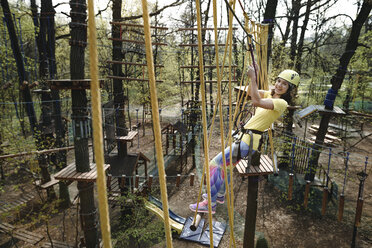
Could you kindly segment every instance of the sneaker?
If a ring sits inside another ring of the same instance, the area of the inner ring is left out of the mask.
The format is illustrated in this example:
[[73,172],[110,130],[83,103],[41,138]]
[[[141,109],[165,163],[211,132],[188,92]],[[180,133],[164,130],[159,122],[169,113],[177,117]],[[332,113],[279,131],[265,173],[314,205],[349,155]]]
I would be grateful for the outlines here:
[[[208,213],[208,202],[209,201],[205,200],[199,203],[198,212],[204,213]],[[193,204],[190,204],[189,206],[190,210],[194,212],[196,211],[197,203]],[[212,206],[212,214],[215,214],[216,209],[216,205]]]
[[[217,197],[216,202],[222,204],[224,204],[224,198],[226,197],[222,196],[218,196],[217,194]],[[205,200],[208,200],[208,196],[207,193],[203,193],[205,194],[202,194],[202,198]]]

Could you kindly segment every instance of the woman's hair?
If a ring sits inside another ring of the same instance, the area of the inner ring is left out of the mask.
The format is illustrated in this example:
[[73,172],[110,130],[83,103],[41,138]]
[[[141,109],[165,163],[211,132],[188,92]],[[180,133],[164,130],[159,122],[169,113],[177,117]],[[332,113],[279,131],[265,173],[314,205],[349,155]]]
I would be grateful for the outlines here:
[[[285,100],[288,104],[288,105],[292,106],[295,105],[294,102],[296,98],[297,94],[297,87],[294,85],[290,83],[288,83],[288,89],[285,93],[280,96],[280,98]],[[272,97],[275,93],[275,88],[271,90],[271,95]]]

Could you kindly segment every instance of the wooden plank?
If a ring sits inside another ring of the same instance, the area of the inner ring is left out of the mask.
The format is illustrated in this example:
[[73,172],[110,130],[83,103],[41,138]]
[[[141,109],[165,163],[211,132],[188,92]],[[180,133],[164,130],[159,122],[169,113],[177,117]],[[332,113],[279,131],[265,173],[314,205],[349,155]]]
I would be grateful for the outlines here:
[[263,155],[261,158],[261,164],[264,168],[265,172],[268,172],[273,171],[273,167],[272,163],[270,159],[267,155]]
[[[197,28],[179,28],[178,31],[188,31],[197,30]],[[229,28],[227,27],[217,27],[217,30],[229,30]],[[208,28],[203,28],[200,30],[208,30],[213,31],[214,29],[215,28],[210,28],[206,27]],[[234,27],[231,29],[236,30],[238,29]]]
[[[78,181],[95,181],[97,177],[97,173],[96,169],[95,164],[91,164],[90,166],[91,170],[87,172],[77,172],[75,166],[75,164],[71,164],[63,170],[62,170],[57,174],[54,175],[55,178],[59,180]],[[104,164],[104,168],[105,170],[109,168],[109,164]]]
[[58,183],[59,181],[60,180],[56,180],[53,176],[52,179],[48,182],[44,184],[43,183],[40,187],[43,189],[46,189]]
[[[88,90],[90,89],[90,85],[91,79],[81,79],[77,80],[73,79],[58,79],[54,80],[47,80],[47,83],[49,83],[52,90],[53,89],[84,89]],[[103,79],[99,79],[99,83],[100,87],[103,87],[104,81]]]
[[[128,65],[143,66],[147,66],[147,64],[143,63],[125,62],[127,61],[107,61],[107,63],[112,64],[119,64]],[[164,67],[164,65],[153,65],[156,67]]]
[[8,223],[0,223],[0,232],[7,233],[12,231],[16,228],[14,226]]
[[[192,44],[179,44],[180,47],[196,47],[199,45],[196,43]],[[210,47],[215,46],[215,44],[202,44],[202,46]],[[227,44],[218,43],[220,44],[216,44],[219,46],[224,46]],[[237,43],[233,43],[233,45],[235,44]]]
[[[127,23],[123,22],[110,22],[110,24],[123,26],[134,27],[140,28],[144,28],[144,26],[140,24]],[[150,26],[151,29],[157,29],[164,30],[168,30],[168,28],[166,27],[154,26]]]
[[[113,38],[109,38],[109,40],[118,41],[132,43],[141,44],[145,44],[145,41],[133,40],[127,39]],[[152,41],[152,45],[164,46],[168,46],[168,44],[167,43],[153,42]]]
[[71,244],[70,244],[60,241],[52,240],[53,246],[52,246],[51,242],[46,242],[46,241],[42,243],[40,247],[43,248],[52,248],[50,247],[59,248],[72,248],[75,246]]
[[116,140],[123,142],[132,142],[134,138],[138,135],[138,131],[131,131],[126,135],[128,136],[120,136],[116,137]]
[[[184,84],[199,83],[200,85],[200,80],[195,80],[193,81],[182,81],[180,82]],[[217,80],[206,80],[203,82],[208,83],[217,83]],[[221,83],[227,83],[230,81],[228,80],[221,80]],[[231,82],[235,83],[239,81],[236,80],[231,80]]]
[[[114,79],[122,80],[133,81],[137,81],[148,82],[149,80],[149,79],[133,78],[125,77],[117,76],[113,76],[109,75],[108,77],[107,75],[107,78]],[[158,83],[165,82],[162,80],[156,80],[156,82],[160,82]]]
[[61,176],[59,175],[65,174],[67,171],[72,170],[73,170],[73,168],[75,165],[75,163],[73,163],[69,165],[58,172],[54,174],[54,177],[59,180],[63,179],[59,177]]
[[260,166],[251,166],[250,165],[248,174],[246,171],[247,165],[247,160],[240,160],[236,167],[241,176],[252,176],[265,175],[272,174],[273,172],[273,168],[271,159],[267,156],[269,155],[261,155],[260,164]]
[[31,244],[36,245],[45,238],[45,237],[39,234],[28,231],[24,229],[20,229],[13,231],[12,235],[13,237],[23,241]]

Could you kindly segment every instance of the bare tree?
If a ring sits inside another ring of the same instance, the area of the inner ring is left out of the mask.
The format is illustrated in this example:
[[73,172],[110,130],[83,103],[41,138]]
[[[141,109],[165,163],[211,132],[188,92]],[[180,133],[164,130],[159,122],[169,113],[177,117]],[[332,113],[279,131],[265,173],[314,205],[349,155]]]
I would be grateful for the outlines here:
[[[326,108],[332,110],[333,108],[334,101],[337,95],[338,90],[340,89],[346,74],[349,63],[359,45],[358,41],[360,34],[361,30],[369,15],[372,7],[372,0],[364,0],[361,8],[356,18],[353,22],[349,37],[346,45],[345,50],[339,60],[339,64],[338,68],[333,76],[331,80],[332,87],[328,91],[324,104]],[[314,147],[319,147],[323,145],[325,136],[327,132],[328,127],[331,116],[331,113],[323,113],[320,123],[319,130],[317,133]],[[308,173],[305,178],[307,180],[313,181],[315,176],[317,166],[320,154],[319,151],[314,150],[310,159],[310,169]]]

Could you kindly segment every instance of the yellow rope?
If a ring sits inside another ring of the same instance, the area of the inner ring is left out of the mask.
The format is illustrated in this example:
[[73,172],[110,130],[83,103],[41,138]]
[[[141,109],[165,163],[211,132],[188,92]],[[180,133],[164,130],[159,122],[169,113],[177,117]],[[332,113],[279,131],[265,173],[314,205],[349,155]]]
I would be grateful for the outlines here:
[[167,195],[167,191],[165,174],[163,153],[162,149],[161,136],[161,129],[160,124],[158,102],[154,69],[152,47],[150,27],[149,19],[149,15],[147,5],[147,0],[142,0],[142,4],[144,25],[145,40],[146,50],[146,55],[149,78],[149,82],[151,101],[153,121],[153,124],[155,140],[156,156],[158,163],[159,180],[161,193],[161,197],[163,206],[164,220],[165,231],[167,243],[167,247],[172,247],[172,240],[170,224],[169,215],[169,211]]
[[[207,185],[208,205],[208,218],[209,222],[210,240],[210,247],[212,248],[214,247],[213,242],[213,226],[212,217],[211,194],[210,181],[209,158],[209,151],[207,133],[207,122],[206,109],[205,88],[204,79],[203,56],[202,40],[201,25],[200,1],[200,0],[196,0],[197,19],[198,41],[198,47],[200,79],[201,88],[202,102],[202,112],[203,132],[204,148],[205,160],[204,165],[206,172]],[[199,201],[200,194],[199,192],[197,204]],[[197,218],[195,213],[194,220]],[[197,205],[196,214],[198,207],[198,203]],[[217,68],[218,71],[218,65]]]
[[93,0],[89,0],[88,3],[89,19],[88,17],[89,39],[90,65],[91,81],[92,107],[93,130],[94,146],[94,152],[97,169],[97,179],[98,201],[99,207],[100,225],[104,248],[111,248],[111,239],[109,218],[108,209],[108,204],[106,186],[106,180],[104,168],[103,141],[102,126],[101,99],[98,78],[98,66],[97,43],[96,26],[95,21]]
[[[234,192],[233,171],[232,156],[232,152],[230,152],[229,155],[230,162],[229,166],[230,172],[230,187],[227,179],[228,178],[227,169],[224,165],[225,181],[225,187],[227,192],[228,212],[229,216],[230,232],[230,241],[229,246],[233,245],[233,247],[236,247],[234,232]],[[230,151],[232,151],[232,114],[231,116],[232,110],[232,75],[231,71],[232,57],[232,32],[228,32],[231,34],[228,37],[230,45],[229,46],[229,94],[228,98],[229,104],[229,128],[228,135],[229,139],[228,140]],[[233,19],[233,15],[230,10],[229,17],[229,30],[233,31],[232,30]],[[229,4],[233,6],[233,10],[235,10],[235,0],[229,2]],[[223,118],[221,114],[220,123]],[[222,140],[225,137],[222,135]],[[223,122],[222,127],[223,129]],[[222,104],[221,107],[222,109]]]

